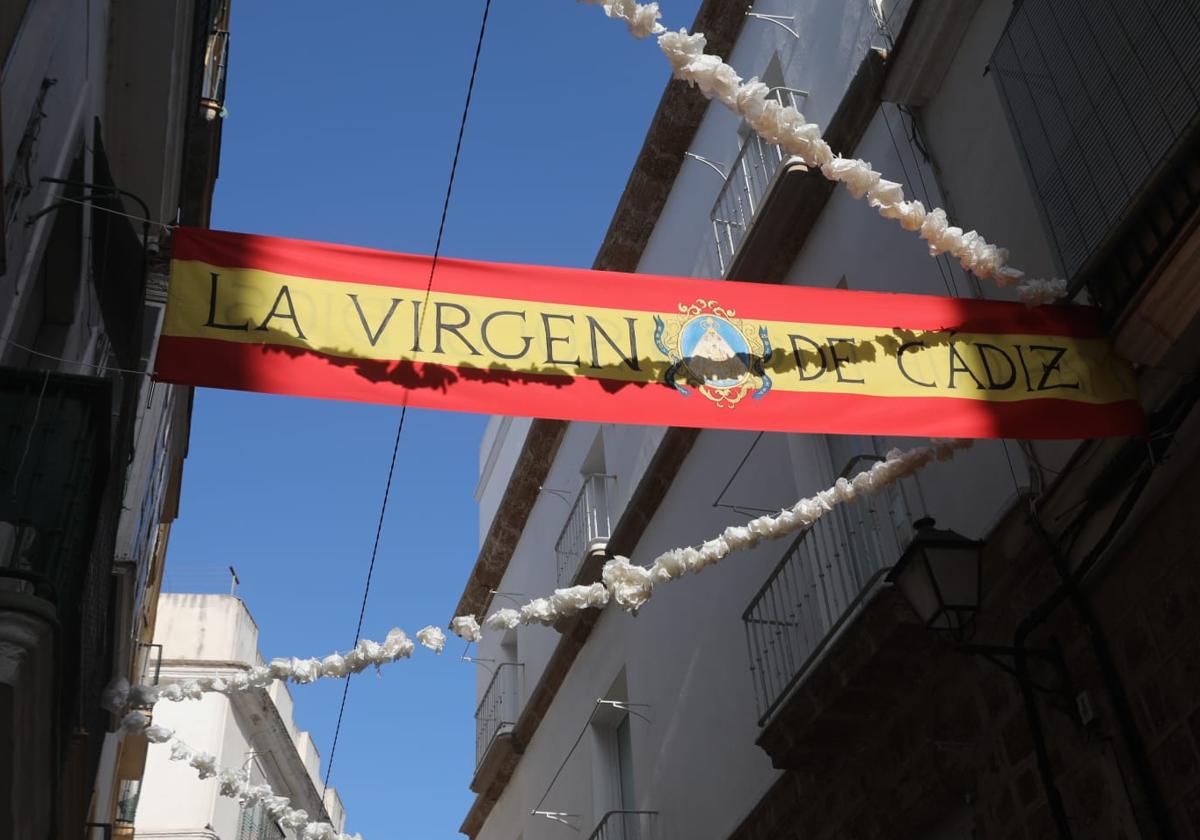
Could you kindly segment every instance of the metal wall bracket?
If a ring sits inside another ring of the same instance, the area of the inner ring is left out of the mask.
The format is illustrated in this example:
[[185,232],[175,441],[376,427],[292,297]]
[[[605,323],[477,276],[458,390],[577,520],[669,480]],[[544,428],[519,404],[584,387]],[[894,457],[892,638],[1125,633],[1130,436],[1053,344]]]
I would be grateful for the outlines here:
[[800,40],[800,35],[790,24],[794,21],[793,17],[785,15],[775,15],[753,12],[751,5],[750,10],[745,13],[747,17],[763,20],[778,26],[790,33],[795,39]]

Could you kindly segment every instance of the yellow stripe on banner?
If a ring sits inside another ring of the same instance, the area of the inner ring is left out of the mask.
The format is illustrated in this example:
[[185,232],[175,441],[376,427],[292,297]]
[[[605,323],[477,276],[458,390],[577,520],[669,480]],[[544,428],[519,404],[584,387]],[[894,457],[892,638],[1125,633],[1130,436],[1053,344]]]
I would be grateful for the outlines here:
[[1040,335],[920,333],[861,326],[742,320],[717,311],[659,313],[433,292],[417,341],[424,291],[290,276],[251,269],[231,269],[194,261],[174,261],[164,335],[305,348],[338,357],[406,361],[531,374],[577,376],[632,382],[660,381],[673,362],[685,361],[679,375],[727,381],[744,375],[763,356],[772,387],[779,390],[905,397],[945,397],[1003,401],[1051,398],[1101,404],[1136,398],[1132,373],[1103,340]]

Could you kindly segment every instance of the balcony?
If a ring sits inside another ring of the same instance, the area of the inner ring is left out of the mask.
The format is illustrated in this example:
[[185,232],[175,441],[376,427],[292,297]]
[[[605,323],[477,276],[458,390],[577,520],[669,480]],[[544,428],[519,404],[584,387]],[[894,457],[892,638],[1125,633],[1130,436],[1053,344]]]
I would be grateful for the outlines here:
[[[743,614],[743,618],[760,726],[766,726],[785,700],[802,681],[837,636],[880,585],[884,574],[899,557],[911,537],[910,515],[902,484],[837,508],[799,535]],[[856,458],[843,472],[844,477],[858,471],[861,458]]]
[[[710,213],[713,236],[713,248],[720,273],[724,276],[734,261],[743,240],[781,172],[785,170],[784,163],[800,162],[799,158],[787,155],[780,147],[766,142],[751,130],[747,135]],[[784,106],[797,106],[806,93],[786,88],[775,88],[770,95]]]
[[1200,135],[1200,62],[1193,60],[1200,31],[1194,0],[1165,0],[1152,4],[1130,4],[1114,0],[1096,0],[1066,9],[1050,0],[1031,0],[1016,5],[988,65],[1009,117],[1010,130],[1024,159],[1027,176],[1064,273],[1078,285],[1085,284],[1113,319],[1167,253],[1200,206],[1200,184],[1195,175]]
[[614,810],[605,814],[587,840],[652,840],[657,811],[640,811]]
[[523,666],[519,663],[501,663],[496,669],[476,710],[476,771],[477,777],[494,744],[501,738],[508,740],[519,714],[519,677]]
[[0,445],[0,485],[6,489],[0,497],[0,578],[11,579],[0,584],[0,589],[24,590],[60,604],[77,605],[88,567],[108,463],[109,422],[111,410],[110,383],[104,379],[2,367],[0,371],[0,415],[8,421]]
[[555,548],[557,559],[557,579],[559,587],[568,587],[574,583],[586,558],[604,551],[611,533],[612,524],[611,509],[615,491],[615,475],[593,474],[585,476],[583,485],[575,499],[566,522],[557,540]]

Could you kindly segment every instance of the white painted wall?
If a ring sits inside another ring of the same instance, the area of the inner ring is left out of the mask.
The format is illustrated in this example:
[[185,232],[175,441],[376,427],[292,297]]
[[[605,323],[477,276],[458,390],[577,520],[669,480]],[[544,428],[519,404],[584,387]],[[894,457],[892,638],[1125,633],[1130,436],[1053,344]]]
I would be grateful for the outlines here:
[[[254,782],[266,781],[278,795],[289,796],[298,808],[322,790],[319,755],[308,733],[297,729],[292,716],[292,700],[285,684],[276,682],[257,699],[239,697],[236,701],[220,694],[206,694],[201,701],[161,702],[155,706],[154,721],[175,731],[177,737],[196,749],[213,753],[221,766],[253,766]],[[161,596],[155,641],[163,646],[163,681],[172,681],[229,673],[263,662],[257,648],[257,626],[239,598],[225,595],[168,593]],[[241,810],[236,801],[217,796],[217,781],[198,779],[194,770],[183,763],[170,760],[167,746],[150,745],[135,823],[137,836],[146,838],[191,837],[237,839]],[[334,787],[326,792],[326,807],[335,826],[341,831],[345,819],[344,808]],[[283,725],[278,731],[262,720],[277,715]],[[299,777],[289,768],[302,767]],[[247,711],[252,709],[258,720],[252,720]]]
[[486,535],[500,503],[532,421],[528,418],[492,417],[485,429],[480,450],[480,475],[474,497],[479,506],[479,528],[481,545]]
[[[782,540],[730,558],[702,574],[664,585],[636,618],[609,605],[577,659],[479,836],[485,840],[551,840],[572,835],[563,825],[529,815],[534,808],[566,813],[585,838],[606,808],[602,739],[586,732],[570,754],[596,704],[623,672],[627,701],[646,704],[649,722],[633,719],[634,780],[639,808],[659,811],[657,838],[722,838],[735,828],[778,776],[754,741],[759,733],[742,614],[789,546]],[[858,148],[838,151],[866,159],[929,206],[948,205],[959,222],[1012,249],[1014,262],[1036,276],[1053,273],[1053,261],[991,81],[982,72],[1007,17],[1011,0],[985,0],[968,31],[941,91],[917,117],[928,136],[932,160],[927,160],[907,138],[905,118],[893,104],[879,109]],[[850,289],[974,297],[980,286],[947,260],[930,260],[925,243],[839,189],[830,200],[785,281],[790,284],[833,287],[843,280]],[[779,0],[754,6],[764,13],[794,12],[798,39],[766,21],[748,21],[730,59],[743,76],[759,75],[777,55],[786,85],[811,92],[801,108],[810,120],[827,125],[867,48],[886,44],[866,1]],[[904,488],[911,518],[931,513],[941,525],[975,538],[985,536],[1032,479],[1024,454],[1015,442],[985,441],[948,463],[934,463]],[[646,564],[661,550],[698,542],[752,516],[712,505],[755,438],[753,434],[705,431],[699,439],[632,558]],[[811,435],[766,435],[733,481],[723,502],[749,508],[777,509],[830,484],[850,455],[919,443],[910,439],[829,438]],[[642,273],[714,276],[709,211],[723,183],[715,172],[686,160],[638,267]],[[604,439],[609,472],[617,473],[623,506],[662,437],[662,429],[571,423],[545,485],[552,488],[578,488],[580,466],[598,432]],[[500,588],[522,602],[554,588],[554,543],[569,510],[566,504],[543,493],[534,509]],[[740,147],[737,118],[713,105],[704,117],[690,151],[728,166]],[[525,627],[516,631],[518,660],[524,663],[523,702],[536,684],[559,637],[548,627]],[[484,498],[498,498],[511,466],[491,469]],[[480,644],[479,656],[500,661],[507,654],[493,633]],[[1073,450],[1071,443],[1038,447],[1051,468]],[[894,36],[909,4],[883,4]],[[513,463],[516,449],[491,459],[496,465]],[[480,667],[478,694],[485,689],[491,674]],[[986,297],[1008,296],[991,285]]]

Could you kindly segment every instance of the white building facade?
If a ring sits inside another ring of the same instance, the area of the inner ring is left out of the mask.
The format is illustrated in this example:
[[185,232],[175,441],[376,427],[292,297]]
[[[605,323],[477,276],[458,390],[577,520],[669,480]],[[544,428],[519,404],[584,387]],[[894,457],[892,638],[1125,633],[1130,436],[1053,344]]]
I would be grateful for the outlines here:
[[[197,749],[213,754],[221,767],[242,767],[249,771],[251,784],[268,784],[276,794],[290,798],[292,807],[304,809],[313,819],[327,820],[341,833],[346,820],[343,806],[335,788],[324,789],[319,755],[309,734],[298,729],[292,715],[293,702],[286,684],[275,680],[268,688],[226,695],[206,693],[200,701],[159,702],[154,709],[154,722],[171,728],[178,738]],[[134,837],[166,840],[294,840],[294,835],[271,820],[261,805],[245,809],[237,801],[219,796],[217,779],[200,780],[186,763],[171,761],[167,747],[151,745],[146,753],[144,778],[123,792],[124,816],[134,823]],[[258,629],[243,602],[235,596],[169,593],[161,595],[154,643],[162,645],[162,682],[181,682],[203,676],[226,676],[264,663],[257,649]]]
[[[913,523],[922,517],[984,543],[985,592],[978,633],[1007,643],[1035,586],[1012,583],[1029,573],[1061,602],[1044,576],[1061,553],[1065,565],[1115,556],[1119,542],[1095,536],[1116,515],[1126,543],[1153,529],[1140,496],[1119,516],[1114,512],[1132,478],[1103,498],[1092,468],[1119,462],[1116,443],[992,441],[829,516],[793,542],[766,543],[659,589],[635,617],[612,605],[563,622],[486,635],[478,647],[475,801],[460,831],[485,840],[834,837],[991,838],[1027,822],[1031,836],[1090,836],[1087,820],[1150,838],[1185,806],[1156,763],[1157,737],[1135,723],[1139,693],[1133,667],[1095,648],[1099,675],[1088,689],[1122,748],[1102,756],[1069,725],[1044,736],[1072,758],[1065,770],[1042,767],[1037,746],[1007,749],[1005,738],[1047,712],[1021,705],[1015,681],[951,650],[918,624],[885,576],[913,541]],[[1063,276],[1103,304],[1119,350],[1138,364],[1148,413],[1181,398],[1180,417],[1193,417],[1179,386],[1195,370],[1196,302],[1175,303],[1185,271],[1164,248],[1133,269],[1125,292],[1112,277],[1123,239],[1151,211],[1145,203],[1164,167],[1191,166],[1200,98],[1143,73],[1141,97],[1174,107],[1125,186],[1104,191],[1103,214],[1082,220],[1086,173],[1071,156],[1101,168],[1110,163],[1079,132],[1104,132],[1086,85],[1067,96],[1046,80],[1078,84],[1079,64],[1113,72],[1133,60],[1119,38],[1158,50],[1185,78],[1196,78],[1195,16],[1171,2],[1154,12],[1178,27],[1130,28],[1117,2],[1069,12],[1035,0],[756,3],[748,17],[742,4],[709,0],[693,26],[744,77],[758,76],[825,130],[836,152],[864,159],[928,207],[945,206],[954,222],[1012,250],[1011,263],[1034,277]],[[775,512],[870,465],[891,448],[920,444],[903,438],[766,434],[493,418],[481,444],[479,486],[481,550],[455,614],[483,615],[577,583],[595,582],[605,555],[621,554],[644,566],[666,549],[699,543],[762,513]],[[667,89],[595,265],[606,270],[960,297],[1011,299],[1012,293],[968,275],[948,258],[930,259],[926,243],[758,140],[728,111],[673,81]],[[1099,809],[1063,796],[1080,767],[1106,780],[1127,778],[1133,792]],[[1185,243],[1196,190],[1158,234],[1162,242]],[[1116,561],[1086,580],[1098,603],[1123,580]],[[1030,125],[1052,94],[1071,106],[1032,140]],[[1148,305],[1172,310],[1171,324],[1156,345],[1144,325]],[[1177,420],[1169,433],[1180,464],[1194,461],[1197,448]],[[1058,541],[1068,521],[1088,536],[1068,550]],[[1144,485],[1161,493],[1177,479],[1158,471]],[[1130,120],[1152,119],[1120,91]],[[1057,797],[1071,818],[1048,823]],[[1154,556],[1166,564],[1184,556],[1178,547]],[[1100,615],[1124,629],[1124,611]],[[938,678],[954,689],[931,700]]]

